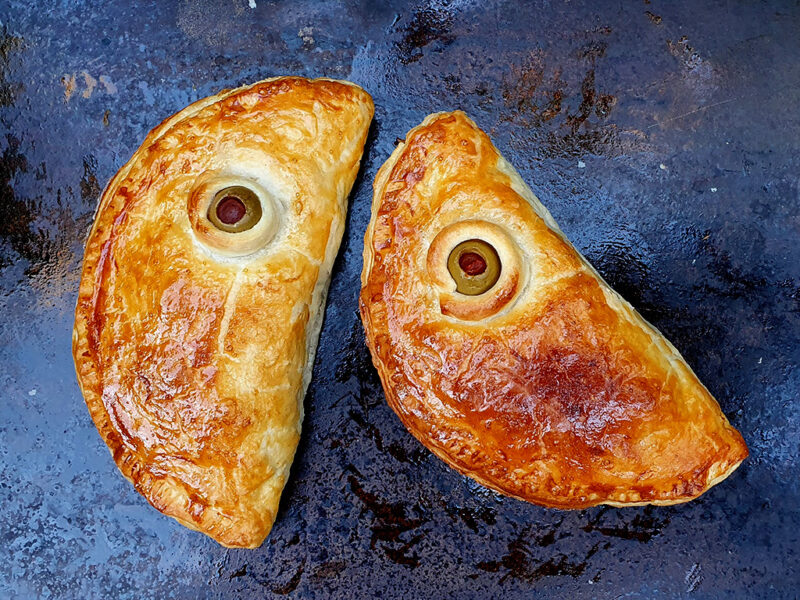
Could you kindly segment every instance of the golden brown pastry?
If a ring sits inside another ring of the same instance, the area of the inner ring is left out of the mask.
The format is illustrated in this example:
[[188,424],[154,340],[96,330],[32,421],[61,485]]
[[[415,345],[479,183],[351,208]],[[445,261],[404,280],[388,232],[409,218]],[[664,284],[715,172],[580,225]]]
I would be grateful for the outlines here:
[[398,146],[376,176],[371,221],[366,231],[360,307],[369,346],[388,401],[410,432],[452,467],[499,492],[550,507],[579,508],[595,505],[670,504],[692,500],[729,475],[749,453],[739,433],[731,426],[714,400],[673,346],[608,285],[566,239],[548,212],[478,127],[461,112],[432,114]]
[[94,422],[122,472],[156,509],[228,546],[257,547],[270,531],[300,436],[304,394],[310,379],[331,270],[343,233],[348,194],[355,179],[373,111],[372,99],[361,88],[346,82],[283,77],[220,93],[192,104],[153,130],[104,191],[86,247],[73,338],[73,350],[79,382]]

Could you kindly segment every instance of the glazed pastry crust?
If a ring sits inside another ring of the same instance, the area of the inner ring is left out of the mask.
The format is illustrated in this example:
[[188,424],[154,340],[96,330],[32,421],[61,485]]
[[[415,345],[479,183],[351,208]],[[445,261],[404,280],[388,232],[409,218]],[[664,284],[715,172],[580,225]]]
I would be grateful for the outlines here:
[[[596,505],[672,504],[692,500],[726,477],[749,455],[744,441],[675,348],[606,283],[564,236],[548,212],[480,129],[461,112],[432,114],[408,134],[376,176],[371,220],[365,238],[360,309],[368,344],[388,402],[412,434],[449,465],[498,492],[545,506],[574,509]],[[438,233],[463,221],[483,222],[487,237],[493,227],[503,229],[520,257],[519,264],[502,260],[516,282],[511,298],[498,306],[489,291],[484,305],[475,307],[473,296],[462,313],[454,316],[445,308],[458,295],[441,258],[448,253],[434,245]]]
[[[346,82],[282,77],[223,92],[192,104],[154,129],[105,189],[86,246],[73,337],[73,352],[80,385],[92,418],[121,471],[150,503],[160,511],[230,547],[257,547],[270,531],[300,436],[305,391],[309,382],[332,266],[342,237],[348,194],[354,182],[374,109],[370,96],[360,88]],[[192,191],[202,182],[216,176],[255,182],[274,199],[275,234],[254,252],[231,257],[229,241],[216,250],[190,222]]]

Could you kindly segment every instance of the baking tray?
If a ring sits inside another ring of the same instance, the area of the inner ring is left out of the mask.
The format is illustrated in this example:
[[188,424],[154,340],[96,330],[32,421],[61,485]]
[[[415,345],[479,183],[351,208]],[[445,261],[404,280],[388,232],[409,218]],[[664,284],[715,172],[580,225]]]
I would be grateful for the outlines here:
[[[800,372],[800,8],[797,2],[583,1],[406,3],[217,1],[0,3],[0,503],[0,598],[511,598],[797,598],[800,587],[800,466]],[[156,124],[192,101],[225,88],[280,74],[338,77],[358,82],[374,96],[376,113],[335,268],[299,449],[273,531],[259,550],[229,550],[157,513],[119,475],[80,398],[69,348],[83,242],[102,187]],[[372,179],[397,140],[431,112],[458,108],[468,112],[528,181],[570,238],[608,280],[678,347],[746,439],[752,456],[727,480],[690,505],[558,512],[497,496],[446,467],[411,437],[386,405],[367,351],[357,311],[363,233],[369,218]]]

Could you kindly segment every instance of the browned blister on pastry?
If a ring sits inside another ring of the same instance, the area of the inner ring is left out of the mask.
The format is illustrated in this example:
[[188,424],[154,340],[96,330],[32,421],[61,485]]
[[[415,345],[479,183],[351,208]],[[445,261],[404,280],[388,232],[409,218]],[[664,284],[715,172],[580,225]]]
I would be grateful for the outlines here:
[[461,112],[433,114],[409,133],[380,170],[375,180],[372,216],[365,239],[360,308],[373,361],[381,377],[387,400],[412,434],[452,467],[499,492],[547,506],[573,509],[599,504],[671,504],[693,499],[729,475],[749,453],[742,439],[675,348],[609,287],[565,237],[548,212],[479,128]]
[[309,381],[332,267],[344,228],[347,197],[356,175],[373,110],[371,97],[359,87],[345,82],[288,77],[268,80],[200,100],[158,126],[105,189],[86,247],[72,346],[79,380],[90,413],[122,472],[155,508],[227,546],[256,547],[263,541],[272,526],[300,435],[304,393]]

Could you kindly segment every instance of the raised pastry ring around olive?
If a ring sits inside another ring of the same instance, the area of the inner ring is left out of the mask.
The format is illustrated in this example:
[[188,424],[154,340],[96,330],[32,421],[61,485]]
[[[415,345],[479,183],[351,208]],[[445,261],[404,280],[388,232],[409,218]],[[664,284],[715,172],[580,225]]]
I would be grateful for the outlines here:
[[275,201],[269,193],[258,183],[245,177],[224,175],[205,179],[192,190],[188,202],[189,220],[200,242],[222,255],[235,257],[249,255],[265,247],[274,237],[279,225]]
[[443,314],[467,321],[475,321],[490,318],[504,309],[516,296],[521,287],[522,268],[519,248],[504,228],[493,223],[479,220],[470,220],[450,224],[438,232],[430,246],[427,257],[427,270],[439,293],[440,308]]

